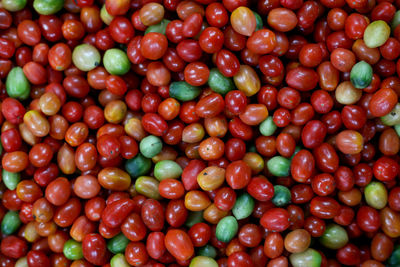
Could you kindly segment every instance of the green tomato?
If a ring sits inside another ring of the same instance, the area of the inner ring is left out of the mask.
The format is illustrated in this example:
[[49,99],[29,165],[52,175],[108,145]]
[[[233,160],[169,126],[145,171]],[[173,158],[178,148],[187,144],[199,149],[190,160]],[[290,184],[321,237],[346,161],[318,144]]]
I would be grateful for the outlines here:
[[397,10],[393,18],[391,23],[391,27],[392,31],[399,25],[400,25],[400,10]]
[[176,179],[180,177],[182,173],[182,169],[179,164],[174,161],[170,160],[163,160],[161,161],[156,163],[155,167],[154,168],[154,176],[160,181],[164,180],[165,179]]
[[82,245],[81,243],[76,241],[72,239],[70,239],[64,243],[63,252],[64,255],[67,259],[72,260],[78,260],[83,258]]
[[249,152],[257,153],[257,149],[255,145],[254,144],[250,144],[247,149],[248,153]]
[[111,23],[114,18],[114,16],[110,15],[106,9],[105,4],[104,4],[101,9],[100,12],[100,17],[105,24],[108,25]]
[[6,83],[6,90],[8,95],[12,98],[16,98],[21,100],[25,100],[29,97],[30,91],[30,84],[23,71],[21,67],[13,67],[7,76]]
[[329,224],[326,228],[324,233],[323,234],[319,239],[320,243],[327,248],[336,250],[341,248],[347,244],[349,239],[346,231],[343,227],[336,224]]
[[274,123],[273,118],[272,116],[268,116],[264,121],[260,123],[259,128],[260,133],[264,136],[269,136],[273,135],[277,128],[276,124]]
[[149,135],[141,140],[139,147],[140,151],[144,157],[151,158],[155,156],[161,152],[163,145],[163,144],[160,138],[156,136],[152,135]]
[[2,171],[2,178],[5,185],[9,190],[13,190],[17,188],[17,186],[21,179],[21,177],[20,173],[15,173],[9,172],[4,169]]
[[217,251],[212,245],[208,244],[207,244],[204,246],[199,248],[197,252],[197,255],[204,256],[212,258],[215,258],[217,255]]
[[263,27],[263,21],[260,15],[254,11],[252,11],[256,19],[256,27],[255,31],[261,30]]
[[400,124],[400,103],[397,103],[393,110],[384,116],[380,118],[383,124],[388,126],[392,126]]
[[208,84],[211,89],[217,93],[224,95],[235,88],[234,84],[231,78],[229,78],[223,75],[217,68],[214,68],[210,70],[210,72],[208,80]]
[[203,222],[204,220],[203,215],[203,211],[189,211],[189,213],[186,220],[185,225],[186,227],[190,228],[197,223]]
[[122,253],[124,252],[126,247],[129,243],[130,241],[123,233],[119,233],[119,234],[115,236],[107,241],[107,246],[108,250],[112,252],[114,254]]
[[255,203],[254,199],[247,193],[243,193],[243,194],[239,196],[236,200],[234,207],[232,208],[232,212],[238,221],[239,220],[246,218],[250,216],[254,209]]
[[216,228],[216,238],[220,241],[226,243],[227,243],[232,240],[237,233],[238,231],[238,223],[235,217],[231,216],[226,216],[219,221]]
[[396,125],[395,124],[394,128],[399,137],[400,137],[400,124]]
[[130,70],[131,64],[126,54],[123,50],[116,48],[111,48],[113,49],[108,49],[105,53],[103,57],[103,64],[107,71],[112,75],[123,75],[127,73]]
[[396,245],[392,253],[387,262],[387,267],[396,267],[400,266],[400,245]]
[[276,206],[281,207],[285,206],[289,204],[291,200],[291,194],[290,190],[286,187],[281,185],[275,185],[274,188],[274,195],[271,201]]
[[372,80],[373,72],[372,67],[368,63],[364,61],[360,61],[353,66],[350,73],[350,80],[354,87],[360,89],[366,88],[367,87],[371,84]]
[[284,157],[280,156],[276,156],[268,160],[267,165],[268,171],[273,175],[279,177],[284,177],[289,175],[290,165],[290,160]]
[[139,154],[135,157],[126,161],[125,166],[125,170],[129,173],[131,177],[135,178],[146,174],[150,171],[152,164],[152,163],[151,159],[144,157],[142,154],[138,153]]
[[49,15],[54,14],[61,10],[63,8],[64,4],[64,0],[34,0],[33,5],[33,6],[37,13],[41,14],[42,15]]
[[10,235],[16,232],[22,224],[17,211],[8,211],[3,218],[2,222],[1,223],[1,229],[2,233],[6,235]]
[[291,254],[289,257],[291,263],[293,267],[320,267],[322,260],[321,254],[317,251],[315,249],[309,248],[308,249],[304,251],[304,252]]
[[7,11],[14,12],[22,10],[26,5],[27,4],[27,0],[2,0],[1,3],[3,8],[7,10]]
[[79,70],[87,72],[99,66],[101,60],[101,56],[97,48],[89,44],[82,44],[75,47],[72,54],[72,60],[74,64]]
[[115,255],[111,258],[110,265],[112,267],[129,267],[131,266],[127,261],[124,255],[120,253]]
[[176,82],[172,82],[170,85],[169,89],[169,93],[170,97],[174,98],[180,101],[184,102],[192,100],[196,98],[200,95],[201,91],[200,87],[193,86],[184,81],[180,81]]
[[159,186],[159,181],[156,179],[152,177],[148,176],[141,176],[136,180],[135,184],[135,188],[138,193],[145,196],[149,198],[158,200],[161,199],[161,194],[160,196],[158,188]]
[[23,256],[25,257],[20,258],[16,261],[14,266],[17,267],[26,267],[30,265],[28,265],[27,256]]
[[212,258],[204,256],[195,256],[191,261],[189,267],[217,267],[219,266],[217,262]]
[[145,31],[145,34],[152,32],[156,32],[160,33],[164,35],[166,34],[166,29],[167,25],[172,21],[165,19],[163,19],[160,23],[153,25],[149,26]]
[[376,181],[371,181],[364,189],[364,193],[365,199],[368,205],[376,209],[381,209],[385,207],[387,203],[388,197],[387,191],[386,188],[383,183]]
[[364,32],[363,40],[364,40],[366,46],[370,48],[375,48],[379,47],[385,43],[388,39],[390,37],[390,33],[391,29],[390,28],[386,22],[382,20],[378,20],[370,23],[367,27]]

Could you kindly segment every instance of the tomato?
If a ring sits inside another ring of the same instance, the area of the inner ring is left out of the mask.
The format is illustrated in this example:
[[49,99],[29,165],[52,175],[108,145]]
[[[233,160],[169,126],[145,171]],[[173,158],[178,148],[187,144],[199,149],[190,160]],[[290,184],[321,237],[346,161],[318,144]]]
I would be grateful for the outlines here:
[[299,182],[304,182],[311,177],[311,176],[314,171],[315,165],[315,161],[313,155],[307,150],[301,150],[293,157],[291,165],[291,173],[294,179]]
[[28,247],[26,241],[18,237],[14,236],[11,235],[4,238],[1,243],[1,250],[2,254],[8,257],[14,258],[17,259],[27,254]]
[[323,197],[317,196],[312,199],[310,205],[310,212],[315,216],[323,219],[332,218],[338,215],[340,205],[335,199],[328,197]]
[[171,200],[168,204],[165,211],[165,217],[167,222],[173,227],[179,227],[184,224],[188,216],[188,210],[185,205],[185,201],[181,199],[176,199],[178,200]]
[[110,204],[105,208],[102,214],[102,219],[104,223],[108,226],[112,228],[114,228],[122,224],[124,220],[134,208],[133,204],[134,204],[132,200],[128,199],[121,199]]
[[389,181],[395,178],[399,172],[399,168],[400,168],[397,162],[390,158],[386,157],[381,157],[381,158],[377,160],[373,166],[373,171],[374,175],[378,180],[385,181]]
[[181,260],[186,260],[190,258],[194,253],[193,245],[191,240],[189,236],[184,231],[176,229],[172,229],[167,232],[167,233],[164,240],[166,248],[176,259]]
[[240,160],[241,161],[237,161],[230,163],[226,169],[226,175],[225,173],[227,183],[229,184],[231,188],[235,189],[239,189],[243,188],[250,182],[251,176],[251,170],[250,168],[244,161]]
[[289,227],[289,214],[285,209],[281,208],[273,208],[271,209],[266,211],[262,217],[260,221],[261,225],[267,229],[271,231],[274,231],[281,232],[285,230]]

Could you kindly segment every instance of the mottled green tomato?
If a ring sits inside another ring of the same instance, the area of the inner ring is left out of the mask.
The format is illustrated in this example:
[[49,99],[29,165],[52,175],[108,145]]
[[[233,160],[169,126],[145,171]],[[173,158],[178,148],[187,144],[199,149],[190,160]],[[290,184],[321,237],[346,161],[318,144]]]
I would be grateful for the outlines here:
[[9,190],[13,190],[16,189],[17,186],[21,179],[21,177],[20,173],[15,173],[9,172],[3,169],[2,172],[2,178],[3,182],[5,185]]
[[266,119],[259,125],[259,129],[260,133],[264,136],[269,136],[273,135],[277,128],[276,124],[273,122],[273,118],[272,116],[268,116],[267,119]]
[[10,235],[14,233],[18,230],[21,225],[21,221],[19,217],[19,215],[17,211],[8,211],[3,218],[2,222],[1,223],[1,232],[5,235]]
[[226,243],[230,241],[234,238],[238,231],[238,223],[235,217],[231,216],[226,216],[219,221],[216,228],[216,236],[219,241],[224,242]]
[[110,264],[111,267],[130,267],[130,266],[125,257],[124,254],[119,253],[119,254],[114,255],[111,259]]
[[289,258],[291,263],[293,267],[320,267],[321,265],[322,258],[320,253],[314,249],[310,248],[309,248],[303,252],[291,254]]
[[26,5],[27,4],[27,0],[2,0],[1,3],[3,8],[11,12],[14,12],[22,10]]
[[191,261],[189,267],[217,267],[219,266],[217,262],[212,258],[204,256],[195,256]]
[[161,197],[158,190],[159,185],[159,181],[156,179],[152,177],[148,176],[141,176],[136,180],[135,184],[135,188],[138,193],[147,197],[150,198],[159,200]]
[[161,139],[153,135],[149,135],[141,140],[139,145],[140,151],[144,157],[151,158],[155,156],[161,152],[163,145]]
[[65,257],[70,260],[78,260],[83,258],[82,245],[81,243],[76,241],[72,239],[69,240],[64,243],[64,245],[63,252]]
[[210,70],[208,81],[208,84],[211,89],[217,93],[224,95],[235,88],[234,84],[232,79],[225,76],[216,68],[214,68]]
[[197,255],[204,256],[208,257],[213,258],[217,257],[217,252],[216,248],[209,244],[204,245],[206,246],[200,247],[197,251]]
[[281,185],[275,185],[274,188],[274,196],[271,201],[276,206],[281,207],[285,206],[289,204],[291,200],[291,194],[290,190],[286,187]]
[[268,171],[273,175],[279,177],[284,177],[289,175],[290,165],[290,160],[284,157],[280,156],[276,156],[268,160],[267,165]]
[[135,178],[146,174],[150,171],[152,164],[151,159],[145,157],[141,154],[140,153],[135,157],[126,161],[125,166],[126,171],[130,174],[131,177]]
[[72,60],[75,66],[79,69],[83,71],[87,72],[95,68],[99,65],[101,60],[101,56],[97,48],[89,44],[82,44],[75,47],[72,54]]
[[49,15],[54,14],[61,10],[62,9],[64,4],[64,0],[34,0],[33,5],[33,6],[37,13],[41,14],[42,15]]
[[115,236],[107,241],[107,246],[108,250],[115,254],[124,252],[126,247],[129,243],[130,241],[123,233],[119,233],[119,234]]
[[108,49],[105,53],[103,57],[103,64],[106,69],[110,74],[115,75],[123,75],[127,73],[130,69],[131,64],[126,54],[123,50],[115,48],[111,48],[113,49]]
[[360,61],[354,65],[353,66],[350,73],[350,80],[352,84],[353,84],[355,88],[362,89],[367,87],[371,84],[372,80],[373,72],[371,65],[364,61]]
[[238,221],[239,220],[246,218],[250,216],[254,209],[255,203],[254,199],[247,193],[243,193],[243,194],[239,196],[236,200],[234,207],[232,208],[232,212]]
[[161,181],[165,179],[176,179],[180,177],[182,173],[182,169],[179,164],[174,161],[170,160],[163,160],[155,164],[154,171],[154,176],[160,181]]
[[343,227],[336,224],[329,224],[328,226],[327,224],[325,231],[321,237],[319,239],[320,243],[324,246],[330,249],[339,249],[346,245],[348,242],[348,236],[346,231]]
[[169,90],[169,96],[183,102],[192,100],[196,98],[200,95],[201,91],[200,87],[193,86],[184,81],[180,81],[176,82],[172,82],[170,85]]
[[7,76],[6,83],[6,89],[7,93],[10,97],[15,98],[22,100],[26,100],[29,96],[30,92],[30,84],[23,71],[21,67],[13,67]]
[[387,203],[388,197],[387,191],[386,188],[383,183],[377,181],[373,181],[367,185],[364,189],[364,193],[365,199],[368,205],[376,209],[381,209],[385,207]]

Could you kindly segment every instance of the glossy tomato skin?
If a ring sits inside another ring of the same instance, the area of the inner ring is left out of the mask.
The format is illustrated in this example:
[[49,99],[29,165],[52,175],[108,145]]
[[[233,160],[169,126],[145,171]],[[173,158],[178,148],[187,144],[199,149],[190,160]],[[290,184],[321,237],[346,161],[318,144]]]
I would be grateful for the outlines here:
[[251,170],[250,168],[244,161],[240,160],[241,161],[237,161],[230,163],[226,169],[226,180],[232,189],[239,189],[243,188],[250,182],[251,176]]
[[293,158],[291,166],[291,173],[293,177],[293,179],[299,182],[304,182],[311,177],[312,173],[314,172],[315,164],[314,155],[313,157],[312,153],[307,150],[303,149],[298,152]]
[[148,254],[146,250],[146,246],[143,243],[139,242],[131,242],[127,245],[126,249],[125,256],[128,263],[134,266],[139,265],[144,265],[148,260],[149,255]]
[[313,120],[314,121],[309,121],[304,127],[302,131],[302,141],[304,146],[308,148],[314,148],[322,144],[323,141],[325,137],[327,130],[325,125],[321,121]]
[[376,161],[373,167],[374,176],[379,180],[384,181],[390,181],[394,179],[398,174],[400,168],[398,163],[394,160],[390,158],[386,157],[382,157]]
[[335,199],[328,197],[319,197],[319,196],[312,199],[310,205],[310,212],[315,216],[322,219],[326,219],[335,217],[338,213],[339,211],[340,205]]
[[289,214],[285,209],[279,208],[272,208],[274,209],[267,210],[262,217],[260,221],[261,225],[268,230],[280,232],[286,230],[289,226]]
[[168,251],[178,260],[186,260],[190,258],[193,254],[194,250],[192,242],[189,237],[184,231],[176,229],[172,229],[167,232],[167,233],[165,237],[165,245]]
[[2,240],[1,245],[1,251],[3,255],[16,259],[22,257],[27,254],[28,249],[26,241],[16,236],[7,236]]

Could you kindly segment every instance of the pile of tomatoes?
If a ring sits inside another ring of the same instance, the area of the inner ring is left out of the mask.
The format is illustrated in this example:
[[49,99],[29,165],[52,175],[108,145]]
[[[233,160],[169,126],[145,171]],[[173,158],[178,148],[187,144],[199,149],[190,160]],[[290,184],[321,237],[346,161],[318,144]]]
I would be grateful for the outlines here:
[[94,266],[113,267],[143,266],[240,267],[260,266],[275,267],[329,267],[348,266],[367,267],[400,266],[400,102],[400,0],[31,0],[0,0],[0,153],[2,165],[0,179],[0,266],[35,267],[61,266],[84,267]]

